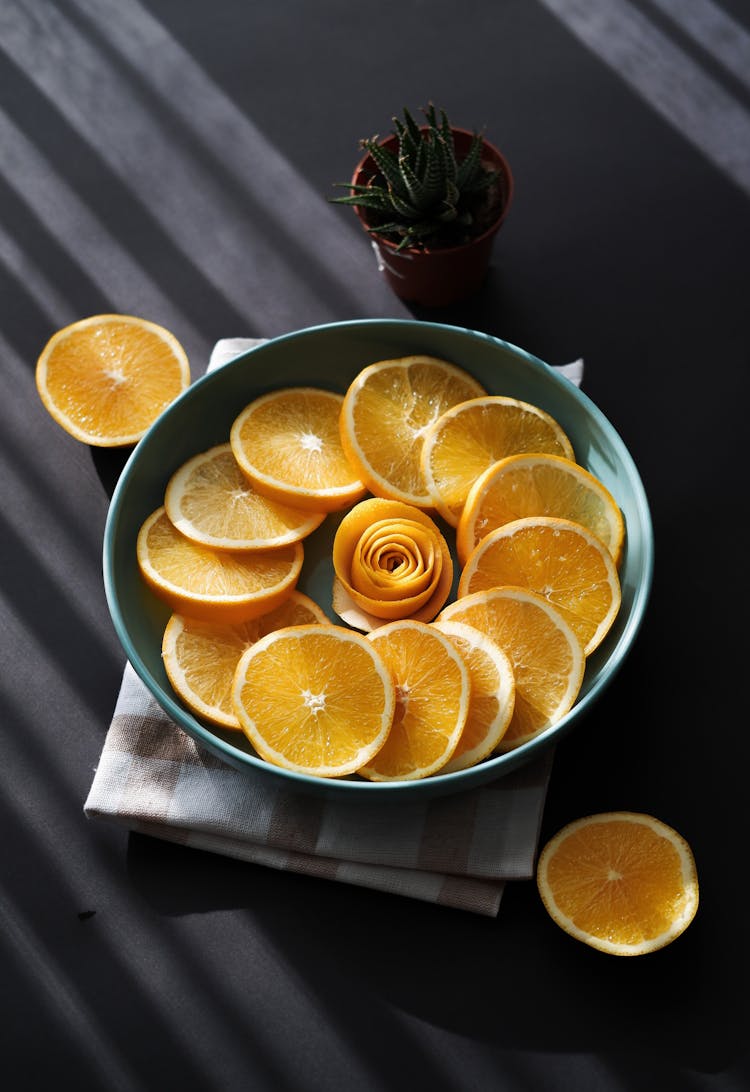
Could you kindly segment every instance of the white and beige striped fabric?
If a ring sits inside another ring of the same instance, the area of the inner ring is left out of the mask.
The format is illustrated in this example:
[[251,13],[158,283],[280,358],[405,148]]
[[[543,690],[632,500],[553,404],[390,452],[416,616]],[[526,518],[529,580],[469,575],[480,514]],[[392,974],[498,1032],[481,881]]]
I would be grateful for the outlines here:
[[[531,879],[552,760],[551,752],[489,785],[423,803],[377,804],[344,802],[291,791],[274,778],[232,768],[201,747],[164,713],[128,663],[109,729],[84,809],[87,816],[118,822],[131,830],[253,863],[393,893],[490,916],[498,913],[505,882]],[[209,368],[217,367],[259,342],[246,339],[226,339],[216,345]],[[582,361],[559,369],[575,383],[581,382]]]

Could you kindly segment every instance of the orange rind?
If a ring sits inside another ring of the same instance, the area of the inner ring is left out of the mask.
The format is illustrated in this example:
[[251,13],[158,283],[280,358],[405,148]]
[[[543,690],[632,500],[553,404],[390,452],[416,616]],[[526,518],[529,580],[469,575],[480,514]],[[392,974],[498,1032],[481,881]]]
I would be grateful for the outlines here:
[[335,534],[332,554],[333,566],[340,589],[338,603],[340,607],[341,591],[362,612],[381,622],[405,618],[426,621],[434,619],[448,598],[453,578],[453,564],[448,544],[435,522],[421,510],[398,501],[371,498],[361,502],[344,516]]

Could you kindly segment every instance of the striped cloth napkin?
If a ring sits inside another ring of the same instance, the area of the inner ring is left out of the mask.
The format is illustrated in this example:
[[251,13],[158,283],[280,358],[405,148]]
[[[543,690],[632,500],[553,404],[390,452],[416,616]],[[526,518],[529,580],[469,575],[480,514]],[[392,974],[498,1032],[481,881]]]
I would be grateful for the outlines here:
[[[116,822],[133,831],[261,865],[356,885],[490,916],[497,915],[506,881],[531,879],[552,760],[551,752],[489,785],[425,802],[388,804],[344,802],[291,791],[279,779],[229,766],[201,747],[164,713],[128,662],[102,752],[84,809],[86,815]],[[260,343],[255,339],[224,339],[213,349],[209,371]],[[557,369],[578,385],[582,378],[582,361]]]

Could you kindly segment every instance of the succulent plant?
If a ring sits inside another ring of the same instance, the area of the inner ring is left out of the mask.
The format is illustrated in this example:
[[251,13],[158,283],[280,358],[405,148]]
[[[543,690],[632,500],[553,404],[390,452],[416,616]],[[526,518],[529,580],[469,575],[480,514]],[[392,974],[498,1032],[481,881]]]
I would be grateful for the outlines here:
[[367,228],[372,233],[398,243],[397,250],[415,246],[458,245],[484,229],[479,217],[498,174],[484,166],[481,157],[483,137],[475,131],[467,154],[458,161],[455,152],[451,126],[444,110],[437,111],[431,103],[424,112],[428,124],[419,126],[407,109],[403,108],[403,120],[393,117],[397,146],[395,150],[381,143],[378,136],[360,141],[361,148],[368,152],[377,171],[367,184],[346,183],[350,195],[331,199],[335,203],[355,206],[367,211]]

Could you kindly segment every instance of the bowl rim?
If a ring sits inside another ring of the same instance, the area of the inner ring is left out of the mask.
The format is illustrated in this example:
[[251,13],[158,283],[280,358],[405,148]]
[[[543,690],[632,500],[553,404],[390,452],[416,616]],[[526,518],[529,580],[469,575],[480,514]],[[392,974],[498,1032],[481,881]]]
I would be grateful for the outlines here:
[[[647,496],[637,466],[619,433],[591,398],[538,356],[495,335],[455,325],[412,319],[372,318],[317,324],[263,340],[198,378],[168,406],[130,453],[113,491],[106,518],[102,550],[103,580],[106,600],[116,634],[133,669],[159,706],[179,727],[214,755],[241,772],[275,777],[292,789],[315,792],[344,799],[408,798],[422,791],[427,796],[446,795],[500,779],[543,753],[585,715],[621,668],[642,625],[653,582],[654,558],[653,526]],[[563,718],[527,742],[462,771],[435,774],[425,779],[374,783],[367,780],[323,778],[277,767],[229,743],[196,718],[155,680],[132,639],[119,604],[113,562],[115,541],[132,468],[138,460],[141,445],[168,417],[179,412],[184,402],[199,397],[201,389],[214,381],[217,375],[271,346],[340,329],[396,329],[400,327],[436,330],[488,342],[522,359],[579,402],[615,443],[619,460],[627,467],[628,477],[637,487],[633,495],[642,529],[641,564],[642,577],[635,588],[630,614],[607,664],[606,676],[600,675]]]

